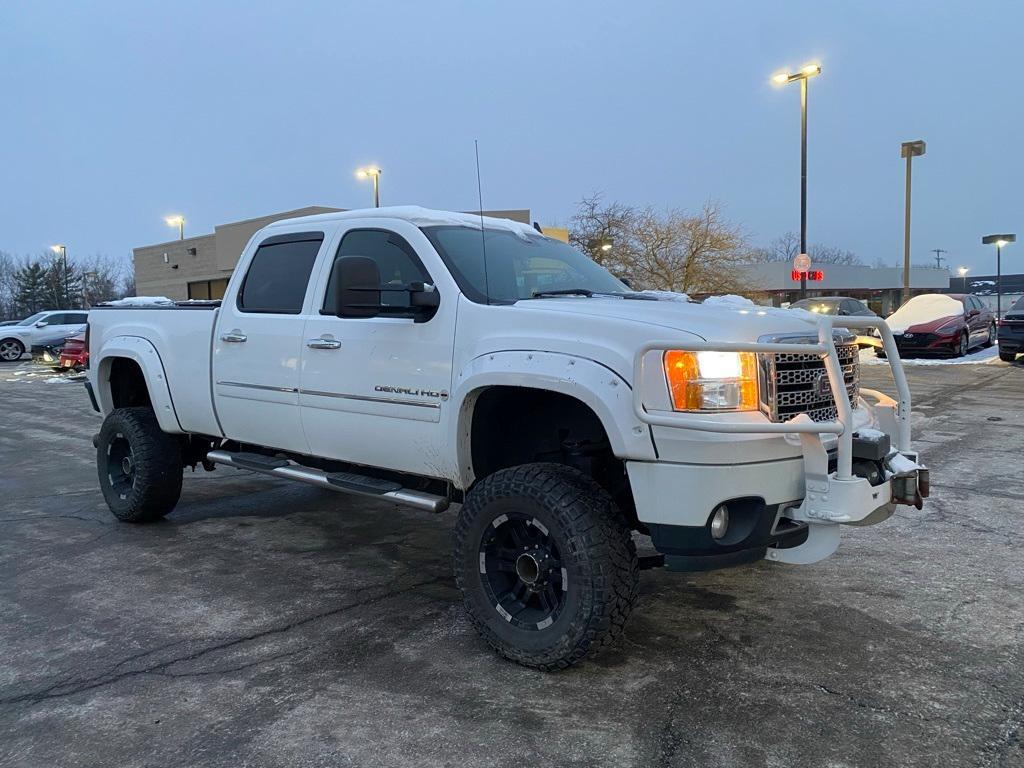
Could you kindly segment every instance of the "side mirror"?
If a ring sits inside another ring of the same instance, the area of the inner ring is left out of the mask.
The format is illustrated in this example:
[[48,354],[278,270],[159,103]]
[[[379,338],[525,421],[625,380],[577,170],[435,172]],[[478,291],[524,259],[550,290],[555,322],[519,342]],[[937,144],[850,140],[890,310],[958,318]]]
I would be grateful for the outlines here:
[[979,315],[980,311],[976,309],[972,309],[968,311],[967,317],[970,318],[975,317]]
[[847,316],[851,314],[848,310],[840,308],[837,313],[837,315],[843,316]]
[[410,298],[409,299],[411,307],[431,309],[440,306],[440,294],[433,285],[429,285],[422,282],[414,282],[409,285]]
[[45,320],[41,320],[37,322],[36,321],[35,326],[37,328],[42,328],[47,326],[48,322]]
[[340,256],[335,261],[334,268],[337,278],[335,289],[335,313],[338,317],[357,318],[374,318],[381,312],[380,273],[377,263],[371,258],[360,256]]

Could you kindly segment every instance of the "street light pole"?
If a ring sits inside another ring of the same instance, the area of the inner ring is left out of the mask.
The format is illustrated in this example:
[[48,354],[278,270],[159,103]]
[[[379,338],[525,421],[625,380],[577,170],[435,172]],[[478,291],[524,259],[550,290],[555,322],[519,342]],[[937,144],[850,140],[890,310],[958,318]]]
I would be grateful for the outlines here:
[[911,217],[912,157],[925,155],[926,143],[920,139],[916,141],[903,142],[901,146],[901,157],[906,158],[905,203],[904,260],[904,268],[902,298],[903,303],[909,300],[911,291],[910,282],[910,249],[911,227]]
[[[772,80],[775,84],[780,85],[800,81],[801,127],[801,171],[800,194],[800,254],[807,254],[807,120],[808,98],[808,83],[809,79],[821,73],[821,66],[813,63],[803,67],[796,73],[779,73],[773,76]],[[807,294],[806,283],[807,275],[805,271],[800,271],[800,297],[805,299]]]
[[[62,254],[62,262],[64,289],[64,294],[63,301],[70,306],[70,298],[68,273],[67,252],[66,246],[62,244],[51,246],[51,251]],[[68,306],[63,308],[69,309],[72,307]]]
[[374,208],[380,208],[379,180],[382,169],[375,167],[369,167],[367,168],[361,168],[356,171],[357,178],[371,178],[373,183]]
[[1005,245],[1015,242],[1016,238],[1015,234],[999,234],[985,236],[981,239],[983,244],[995,244],[997,248],[997,320],[1001,319],[1001,250]]
[[966,276],[968,272],[968,268],[964,267],[959,267],[958,272],[961,279],[961,292],[966,294]]

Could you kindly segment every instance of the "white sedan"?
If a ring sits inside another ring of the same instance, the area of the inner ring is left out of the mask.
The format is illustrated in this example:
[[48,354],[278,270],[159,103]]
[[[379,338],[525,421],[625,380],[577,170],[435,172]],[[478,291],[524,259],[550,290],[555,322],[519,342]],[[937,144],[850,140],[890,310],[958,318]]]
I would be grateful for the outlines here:
[[71,311],[58,311],[36,313],[14,325],[0,326],[0,361],[7,362],[16,361],[34,345],[55,339],[73,335],[81,330],[87,321],[88,314],[85,310]]

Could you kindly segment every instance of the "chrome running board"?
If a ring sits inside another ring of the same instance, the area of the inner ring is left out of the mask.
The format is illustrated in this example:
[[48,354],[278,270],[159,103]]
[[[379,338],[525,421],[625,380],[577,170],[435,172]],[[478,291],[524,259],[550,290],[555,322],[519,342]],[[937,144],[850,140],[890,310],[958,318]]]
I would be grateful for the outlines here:
[[211,462],[305,483],[336,491],[387,500],[435,513],[443,512],[449,505],[449,499],[442,496],[405,488],[398,483],[349,472],[326,472],[322,470],[303,466],[284,459],[265,456],[261,454],[212,450],[205,456]]

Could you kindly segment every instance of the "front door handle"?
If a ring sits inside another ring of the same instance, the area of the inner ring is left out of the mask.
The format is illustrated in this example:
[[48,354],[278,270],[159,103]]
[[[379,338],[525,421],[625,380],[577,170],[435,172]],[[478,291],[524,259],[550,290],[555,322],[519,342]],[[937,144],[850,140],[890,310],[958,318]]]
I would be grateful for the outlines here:
[[232,330],[221,334],[220,338],[223,342],[236,343],[246,342],[247,336],[237,329]]
[[310,339],[306,342],[307,347],[314,349],[336,350],[341,348],[342,342],[334,339],[324,338],[316,338]]

